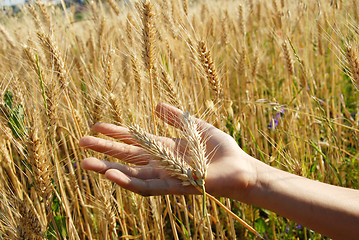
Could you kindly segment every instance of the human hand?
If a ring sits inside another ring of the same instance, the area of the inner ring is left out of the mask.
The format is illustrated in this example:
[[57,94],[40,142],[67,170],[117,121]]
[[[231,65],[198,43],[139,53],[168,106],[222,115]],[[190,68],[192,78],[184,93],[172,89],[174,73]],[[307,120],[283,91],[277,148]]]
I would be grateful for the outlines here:
[[[338,187],[291,174],[269,166],[251,157],[241,150],[233,138],[211,125],[201,120],[195,119],[205,141],[209,162],[205,184],[206,192],[212,195],[227,197],[268,209],[324,234],[337,239],[354,239],[358,236],[359,206],[358,202],[359,190]],[[84,169],[92,170],[103,174],[110,180],[127,189],[145,196],[154,195],[177,194],[197,194],[201,193],[193,186],[184,186],[181,181],[171,176],[162,168],[158,167],[156,160],[138,145],[127,128],[105,123],[99,123],[94,126],[94,130],[121,141],[122,143],[89,136],[80,139],[80,146],[113,156],[132,165],[127,165],[105,161],[94,158],[83,159],[82,165]],[[181,118],[183,114],[180,110],[165,104],[159,104],[156,109],[156,113],[164,122],[181,129]],[[185,155],[186,144],[185,140],[162,137],[154,137],[168,148]]]
[[[194,186],[183,186],[181,180],[172,177],[162,168],[158,167],[155,160],[135,141],[127,128],[122,127],[106,123],[98,123],[94,125],[94,130],[121,141],[117,142],[90,136],[83,137],[80,141],[80,146],[94,150],[114,157],[134,165],[128,165],[100,160],[95,158],[87,158],[83,160],[82,165],[84,169],[95,171],[104,174],[106,178],[116,183],[122,187],[145,196],[154,195],[177,194],[199,194],[199,192]],[[196,119],[198,127],[205,141],[207,157],[209,162],[205,184],[206,191],[215,196],[221,196],[233,198],[238,200],[245,201],[247,195],[251,188],[256,182],[256,173],[255,160],[241,150],[233,138],[211,125],[201,120]],[[181,128],[181,118],[183,114],[179,109],[166,104],[159,104],[156,109],[156,114],[165,122],[177,128]],[[165,146],[174,151],[178,151],[182,154],[186,155],[186,140],[163,137],[153,136]]]

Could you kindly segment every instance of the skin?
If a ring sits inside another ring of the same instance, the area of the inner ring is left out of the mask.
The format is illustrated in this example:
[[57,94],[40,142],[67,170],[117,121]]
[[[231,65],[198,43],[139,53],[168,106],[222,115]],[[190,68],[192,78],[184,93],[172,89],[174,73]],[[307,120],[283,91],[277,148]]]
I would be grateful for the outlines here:
[[[196,118],[198,125],[206,144],[206,148],[210,161],[205,185],[206,191],[215,196],[221,196],[230,198],[271,210],[298,223],[334,239],[358,239],[359,233],[359,191],[326,184],[291,174],[269,166],[245,153],[237,144],[233,138],[211,125]],[[110,155],[133,165],[125,165],[101,160],[94,158],[87,158],[83,160],[82,167],[105,175],[106,178],[116,183],[120,186],[144,196],[174,194],[199,194],[193,186],[183,186],[180,180],[171,177],[162,169],[158,167],[155,161],[133,139],[127,128],[105,123],[97,123],[94,127],[95,131],[121,141],[111,141],[89,136],[83,137],[80,141],[80,146]],[[181,129],[180,119],[183,113],[178,109],[166,104],[159,104],[156,109],[157,116],[168,124]],[[185,140],[153,136],[171,149],[186,157],[186,145]]]

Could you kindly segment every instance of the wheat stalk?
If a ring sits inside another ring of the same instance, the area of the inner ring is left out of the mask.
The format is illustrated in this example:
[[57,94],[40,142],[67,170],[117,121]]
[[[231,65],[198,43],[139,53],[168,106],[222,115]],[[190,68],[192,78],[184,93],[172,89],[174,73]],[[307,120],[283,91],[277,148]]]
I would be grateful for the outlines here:
[[130,125],[129,129],[132,135],[135,139],[146,151],[159,160],[160,165],[172,176],[181,180],[183,185],[193,185],[199,192],[203,194],[203,212],[205,218],[205,201],[206,197],[210,198],[220,206],[228,213],[258,237],[263,238],[257,231],[236,215],[213,196],[205,191],[205,179],[207,174],[208,162],[204,143],[201,134],[198,130],[198,125],[193,117],[189,113],[185,113],[181,119],[182,125],[182,137],[187,141],[189,157],[187,161],[181,158],[157,140],[156,140],[154,136],[141,129],[138,125],[134,124]]

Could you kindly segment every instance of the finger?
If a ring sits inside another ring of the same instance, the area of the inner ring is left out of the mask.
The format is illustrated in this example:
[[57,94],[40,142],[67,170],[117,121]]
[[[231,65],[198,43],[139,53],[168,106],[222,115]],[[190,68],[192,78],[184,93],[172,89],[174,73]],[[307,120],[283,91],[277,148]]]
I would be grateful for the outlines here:
[[[183,112],[180,110],[170,105],[163,103],[161,103],[156,106],[156,114],[165,122],[173,126],[182,130],[183,128],[182,117],[183,119]],[[198,127],[198,131],[202,133],[202,137],[204,141],[214,145],[218,144],[216,140],[212,140],[211,137],[212,136],[219,134],[223,134],[223,132],[218,129],[210,124],[200,119],[194,118],[195,121]]]
[[152,179],[159,178],[163,173],[163,169],[161,172],[161,169],[152,167],[143,167],[139,168],[139,167],[125,165],[117,163],[106,161],[91,157],[92,158],[87,158],[83,160],[81,164],[84,169],[99,172],[97,173],[105,174],[105,172],[111,169],[115,169],[120,171],[130,177],[132,177],[145,180],[146,179]]
[[[183,127],[182,120],[184,113],[180,110],[179,109],[167,104],[163,103],[159,103],[156,107],[156,113],[160,119],[174,127],[178,128],[182,130]],[[198,126],[198,131],[206,131],[219,130],[210,124],[200,119],[194,118]]]
[[159,103],[156,107],[156,113],[159,118],[170,125],[180,129],[182,129],[182,124],[181,119],[183,116],[183,112],[177,108],[174,107],[170,105],[163,103]]
[[144,180],[129,176],[122,172],[116,169],[111,169],[105,172],[105,177],[108,179],[116,183],[120,186],[124,188],[139,194],[143,196],[150,196],[172,194],[195,194],[199,192],[192,186],[183,186],[181,181],[177,179],[171,178],[165,180],[161,179],[156,179]]
[[98,152],[100,152],[114,157],[127,162],[139,165],[144,165],[148,163],[152,159],[150,155],[143,149],[139,147],[117,142],[107,140],[95,137],[87,136],[80,139],[79,145],[82,147],[88,148]]
[[[125,143],[137,146],[141,146],[133,137],[131,133],[128,128],[123,127],[112,124],[106,123],[96,123],[93,128],[95,131],[101,133],[105,135],[119,140]],[[179,139],[158,136],[148,133],[151,137],[163,143],[165,143],[166,146],[170,148],[175,148],[176,145],[180,143],[181,140]]]
[[128,144],[137,145],[139,145],[137,143],[128,129],[124,127],[119,126],[112,124],[99,122],[94,125],[93,128],[95,131],[101,133],[105,135],[119,140]]

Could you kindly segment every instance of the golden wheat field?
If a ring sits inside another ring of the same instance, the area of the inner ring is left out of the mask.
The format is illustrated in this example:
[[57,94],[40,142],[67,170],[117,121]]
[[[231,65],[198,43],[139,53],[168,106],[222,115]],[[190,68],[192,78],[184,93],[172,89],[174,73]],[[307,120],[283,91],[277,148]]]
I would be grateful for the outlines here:
[[[41,2],[20,6],[20,12],[6,7],[0,14],[0,239],[254,239],[256,237],[211,200],[206,201],[208,221],[202,220],[202,196],[181,196],[173,195],[144,197],[120,188],[100,175],[81,169],[81,160],[90,156],[116,162],[121,160],[81,148],[78,144],[80,137],[96,134],[91,127],[97,122],[107,122],[123,125],[135,123],[150,132],[165,136],[177,136],[178,132],[160,121],[153,113],[155,104],[163,102],[171,104],[209,122],[234,137],[244,151],[270,165],[302,176],[328,183],[358,189],[359,185],[359,61],[356,57],[359,53],[359,2],[355,0],[312,1],[278,0],[222,0],[175,0],[121,1],[108,0],[91,2],[84,5],[67,5],[63,3],[55,6]],[[225,205],[259,232],[266,239],[328,239],[319,234],[267,210],[225,198],[217,198]]]

